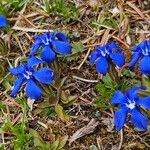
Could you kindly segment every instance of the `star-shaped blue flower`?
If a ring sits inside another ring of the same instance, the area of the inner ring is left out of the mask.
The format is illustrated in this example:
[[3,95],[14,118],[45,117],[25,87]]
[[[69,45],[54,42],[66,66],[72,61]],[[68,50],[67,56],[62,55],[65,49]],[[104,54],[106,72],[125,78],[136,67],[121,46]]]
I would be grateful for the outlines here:
[[8,23],[7,19],[3,16],[1,14],[0,17],[0,27],[5,27]]
[[31,53],[31,55],[33,55],[38,51],[40,47],[43,47],[41,54],[41,59],[47,62],[54,62],[56,55],[56,53],[66,55],[64,54],[69,54],[71,53],[71,49],[72,49],[70,44],[65,35],[61,32],[53,33],[47,32],[40,36],[36,36],[35,38],[35,42],[32,46]]
[[43,61],[35,57],[30,57],[32,58],[29,58],[26,64],[23,64],[14,68],[10,68],[9,70],[13,75],[18,77],[16,81],[14,82],[13,89],[10,94],[12,97],[16,96],[16,95],[23,84],[24,83],[26,83],[25,88],[24,90],[28,97],[29,97],[36,100],[42,97],[42,92],[41,88],[37,85],[37,81],[44,84],[49,84],[53,82],[54,78],[54,74],[52,70],[48,68],[45,67],[38,70],[35,70],[34,67],[35,66],[43,62]]
[[141,57],[141,59],[139,63],[139,68],[142,73],[146,75],[150,75],[150,40],[145,40],[143,41],[138,45],[137,45],[130,49],[134,52],[133,53],[132,58],[129,64],[130,69],[133,69],[134,66]]
[[121,130],[124,125],[126,121],[127,114],[130,113],[131,115],[131,123],[138,128],[144,131],[145,130],[147,130],[148,122],[148,118],[143,115],[139,110],[139,106],[140,106],[146,109],[150,109],[150,96],[142,98],[139,97],[138,92],[141,89],[145,90],[145,87],[143,86],[139,87],[134,87],[127,91],[125,95],[120,91],[116,91],[113,96],[111,102],[113,104],[119,104],[120,106],[119,110],[116,111],[114,115],[114,120],[115,126],[118,131]]
[[96,46],[96,47],[95,51],[91,53],[90,58],[90,64],[92,64],[96,63],[96,68],[97,72],[103,75],[104,75],[108,72],[110,60],[111,59],[116,66],[121,67],[125,64],[125,57],[120,48],[115,42],[110,42],[112,43],[108,43],[102,46]]

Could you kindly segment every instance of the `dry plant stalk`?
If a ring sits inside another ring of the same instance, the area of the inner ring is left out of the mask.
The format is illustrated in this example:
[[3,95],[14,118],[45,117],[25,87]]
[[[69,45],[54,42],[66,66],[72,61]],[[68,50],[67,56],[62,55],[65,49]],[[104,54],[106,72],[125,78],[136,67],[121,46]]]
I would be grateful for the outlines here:
[[71,145],[71,143],[79,138],[83,137],[84,136],[93,132],[94,132],[95,128],[98,126],[99,122],[94,119],[90,119],[92,120],[85,126],[78,130],[70,137],[69,141],[69,145]]

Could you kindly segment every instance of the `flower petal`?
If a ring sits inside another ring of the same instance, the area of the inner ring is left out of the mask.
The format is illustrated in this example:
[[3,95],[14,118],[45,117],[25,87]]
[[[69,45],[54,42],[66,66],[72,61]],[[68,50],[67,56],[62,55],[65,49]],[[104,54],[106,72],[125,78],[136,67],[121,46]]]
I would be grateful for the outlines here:
[[38,42],[36,42],[32,44],[31,51],[30,55],[34,55],[39,49],[41,45],[42,47],[42,44]]
[[147,97],[137,100],[136,103],[146,109],[150,109],[150,96],[147,96]]
[[150,56],[144,56],[146,57],[142,57],[144,58],[140,61],[139,66],[140,69],[143,74],[148,74],[149,76],[150,72]]
[[19,77],[15,82],[14,80],[13,89],[11,92],[10,96],[14,97],[14,95],[15,97],[21,87],[23,83],[25,80],[25,78],[23,77]]
[[147,130],[148,123],[148,119],[136,109],[133,109],[131,113],[131,121],[133,125],[142,130]]
[[40,59],[33,56],[29,57],[29,59],[27,60],[27,64],[29,68],[31,67],[32,68],[36,65],[41,64],[39,63],[43,63],[44,62]]
[[47,62],[54,62],[55,58],[55,54],[52,49],[51,49],[49,45],[48,45],[44,47],[42,53],[41,51],[41,56],[42,60],[46,61]]
[[111,52],[110,57],[113,61],[118,67],[122,67],[125,63],[125,58],[124,54],[120,52],[121,53],[112,53]]
[[45,33],[38,37],[40,38],[36,38],[39,40],[37,41],[40,41],[44,44],[49,44],[50,39],[52,36],[53,35],[49,32],[47,32]]
[[59,39],[57,40],[68,42],[68,40],[65,34],[61,32],[58,32],[54,35]]
[[139,52],[139,48],[137,44],[136,46],[132,47],[131,50],[131,51],[135,52]]
[[99,59],[98,60],[96,63],[96,70],[101,74],[105,75],[107,73],[109,66],[109,65],[105,57],[102,57]]
[[20,74],[24,73],[25,69],[25,66],[23,65],[21,65],[13,68],[9,68],[9,70],[12,74],[16,76]]
[[111,100],[111,103],[114,104],[122,104],[127,102],[127,99],[122,92],[118,90],[118,91],[115,92]]
[[145,48],[145,43],[146,45],[145,41],[143,41],[137,45],[136,45],[130,49],[132,50],[130,51],[137,52],[141,53],[143,48]]
[[140,57],[140,53],[136,52],[132,55],[131,61],[129,63],[129,68],[132,69],[133,69],[134,66]]
[[70,44],[68,43],[70,42],[58,41],[52,41],[52,44],[55,51],[60,54],[70,54],[71,53],[71,49],[72,49]]
[[8,23],[7,19],[1,15],[0,16],[0,27],[3,27],[7,25]]
[[39,70],[34,72],[33,75],[38,81],[45,84],[49,84],[53,82],[54,78],[54,73],[51,69],[47,68],[43,68]]
[[114,116],[114,120],[115,126],[118,131],[120,131],[124,125],[126,121],[126,117],[129,110],[127,107],[121,107],[120,109],[115,112]]
[[40,98],[42,95],[42,90],[36,85],[34,81],[30,79],[29,81],[28,79],[25,89],[25,91],[28,97],[32,98],[30,99],[35,99],[35,100]]
[[138,46],[137,44],[138,47],[138,51],[139,49],[142,53],[142,50],[146,50],[147,48],[147,40],[142,41]]
[[150,40],[147,40],[147,48],[149,51],[150,53]]
[[110,53],[117,52],[121,52],[121,49],[116,42],[110,42],[106,44],[105,47]]
[[90,61],[89,61],[91,65],[93,65],[97,59],[101,56],[99,52],[97,51],[93,51],[95,52],[92,52],[89,58],[90,58]]
[[98,54],[99,55],[105,57],[109,54],[106,53],[106,46],[104,45],[102,46],[96,46],[96,48],[95,49]]
[[137,97],[139,97],[138,94],[139,89],[140,90],[144,90],[147,88],[145,86],[141,86],[139,87],[134,87],[129,90],[126,92],[126,96],[132,101],[133,101],[137,98],[138,99]]

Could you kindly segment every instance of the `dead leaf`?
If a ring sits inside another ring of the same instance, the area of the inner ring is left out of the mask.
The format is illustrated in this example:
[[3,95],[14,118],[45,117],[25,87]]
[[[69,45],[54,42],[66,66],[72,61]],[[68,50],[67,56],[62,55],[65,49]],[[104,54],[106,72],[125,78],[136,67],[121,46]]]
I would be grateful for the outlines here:
[[107,126],[107,130],[108,132],[112,132],[112,131],[114,127],[113,119],[111,118],[102,118],[102,123]]
[[31,112],[33,109],[33,105],[35,100],[30,98],[28,98],[27,101],[28,106],[29,106]]
[[89,6],[92,7],[96,7],[98,5],[99,1],[97,0],[89,0]]
[[110,29],[106,29],[101,40],[101,43],[102,45],[107,43],[109,39],[109,37]]
[[70,137],[69,141],[69,145],[71,145],[71,143],[79,138],[83,137],[84,136],[93,132],[94,132],[95,128],[98,126],[99,122],[94,119],[90,119],[92,120],[85,126],[78,130]]
[[128,30],[129,26],[128,28],[129,22],[129,21],[127,17],[122,21],[120,28],[119,34],[121,39],[124,39],[125,37],[128,33]]

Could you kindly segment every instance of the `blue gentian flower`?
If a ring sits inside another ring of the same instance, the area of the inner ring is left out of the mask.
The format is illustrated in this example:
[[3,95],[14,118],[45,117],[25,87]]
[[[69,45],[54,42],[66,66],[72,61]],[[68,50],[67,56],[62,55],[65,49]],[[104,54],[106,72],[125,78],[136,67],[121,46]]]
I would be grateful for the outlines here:
[[111,59],[116,66],[121,67],[125,64],[125,57],[120,48],[115,42],[110,42],[112,43],[108,43],[102,46],[96,46],[96,47],[95,51],[91,53],[90,58],[90,64],[92,64],[96,63],[96,68],[97,72],[103,75],[104,75],[108,72],[110,60]]
[[23,84],[24,83],[26,83],[25,90],[25,94],[26,92],[27,96],[31,98],[31,99],[35,99],[35,100],[40,98],[42,94],[42,90],[40,88],[37,84],[37,81],[44,84],[49,84],[53,82],[54,78],[54,74],[52,70],[48,68],[44,67],[38,70],[35,70],[34,67],[35,66],[43,62],[43,61],[35,57],[30,57],[27,62],[26,64],[21,64],[21,65],[14,68],[10,68],[9,70],[13,75],[18,77],[18,79],[14,82],[13,89],[10,94],[12,97],[16,96],[16,95]]
[[134,66],[141,57],[141,59],[139,63],[139,68],[142,73],[146,75],[150,75],[150,40],[145,40],[143,41],[138,45],[137,45],[130,49],[134,52],[133,53],[132,58],[129,64],[130,69],[133,69]]
[[7,19],[1,15],[0,16],[0,27],[5,27],[8,23]]
[[41,54],[42,61],[43,60],[47,62],[54,62],[56,55],[56,53],[65,55],[66,54],[70,54],[71,52],[71,46],[69,42],[66,37],[62,32],[54,33],[47,32],[40,36],[36,36],[35,38],[35,42],[32,46],[31,53],[31,55],[33,55],[38,51],[40,47],[43,47]]
[[139,106],[140,106],[146,109],[150,109],[150,96],[142,98],[139,97],[138,92],[141,89],[145,90],[146,89],[145,86],[140,86],[142,87],[134,87],[127,91],[125,95],[120,91],[116,91],[113,96],[111,102],[113,104],[119,104],[120,106],[119,110],[116,111],[114,115],[114,120],[115,126],[118,131],[121,130],[124,125],[126,121],[127,114],[130,113],[131,115],[131,123],[138,128],[144,131],[145,130],[147,130],[148,122],[148,118],[143,115],[139,110]]

